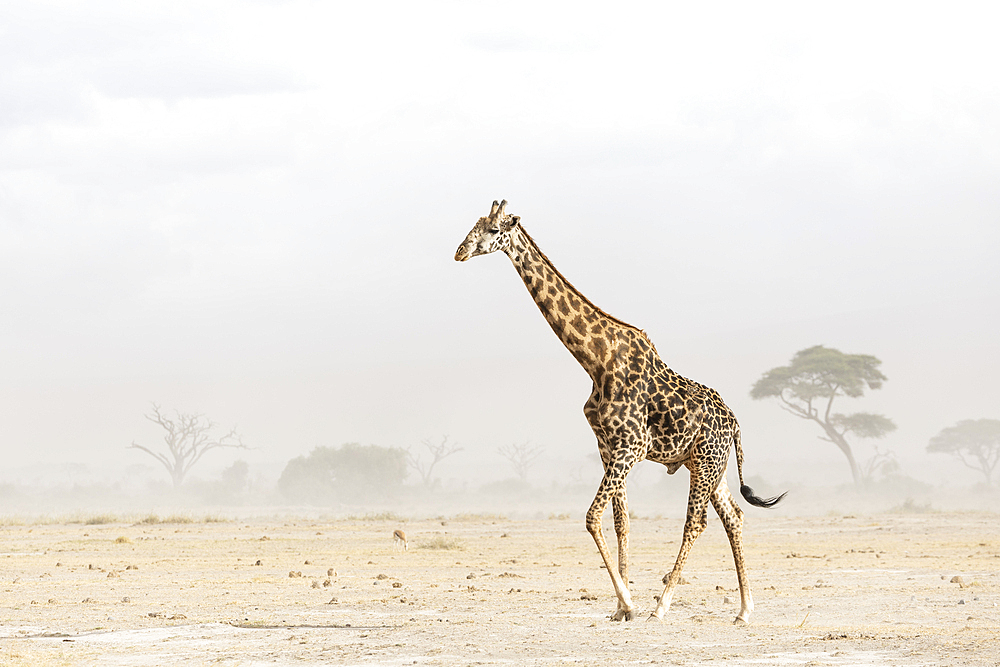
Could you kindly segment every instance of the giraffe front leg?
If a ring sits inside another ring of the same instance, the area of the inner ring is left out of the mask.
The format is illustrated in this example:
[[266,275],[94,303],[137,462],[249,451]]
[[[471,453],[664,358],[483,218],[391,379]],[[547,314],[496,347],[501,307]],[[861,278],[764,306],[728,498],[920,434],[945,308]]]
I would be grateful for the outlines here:
[[624,475],[615,475],[615,467],[609,467],[603,479],[596,496],[587,514],[586,522],[588,531],[594,539],[597,547],[612,581],[618,601],[617,609],[611,616],[612,621],[635,620],[636,613],[627,584],[627,579],[623,579],[612,560],[610,551],[603,535],[601,519],[610,501],[618,493],[618,487],[624,484]]
[[686,518],[681,546],[672,571],[663,578],[664,589],[659,598],[657,605],[648,620],[661,620],[670,606],[675,589],[680,582],[682,570],[694,543],[707,527],[707,507],[709,495],[701,484],[696,484],[693,471]]
[[[625,483],[623,484],[620,493],[612,498],[612,504],[614,523],[618,545],[618,572],[627,590],[630,583],[629,576],[629,543],[630,521]],[[612,620],[632,620],[632,618],[625,618],[628,614],[628,610],[623,609],[619,603],[618,611],[612,616]]]

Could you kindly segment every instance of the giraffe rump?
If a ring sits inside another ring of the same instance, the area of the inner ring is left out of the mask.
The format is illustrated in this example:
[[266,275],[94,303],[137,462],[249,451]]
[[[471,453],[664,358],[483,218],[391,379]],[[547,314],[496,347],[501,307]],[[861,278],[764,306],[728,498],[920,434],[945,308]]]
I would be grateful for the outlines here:
[[745,484],[742,484],[739,491],[746,501],[755,506],[765,508],[771,508],[777,504],[787,495],[787,491],[777,496],[769,498],[762,498],[756,495],[752,488]]

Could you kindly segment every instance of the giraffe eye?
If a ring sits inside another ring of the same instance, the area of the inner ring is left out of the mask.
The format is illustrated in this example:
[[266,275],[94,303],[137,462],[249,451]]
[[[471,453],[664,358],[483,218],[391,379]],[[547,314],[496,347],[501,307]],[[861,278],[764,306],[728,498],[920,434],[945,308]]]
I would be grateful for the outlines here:
[[488,231],[493,234],[499,233],[501,231],[497,228],[492,228],[488,230]]

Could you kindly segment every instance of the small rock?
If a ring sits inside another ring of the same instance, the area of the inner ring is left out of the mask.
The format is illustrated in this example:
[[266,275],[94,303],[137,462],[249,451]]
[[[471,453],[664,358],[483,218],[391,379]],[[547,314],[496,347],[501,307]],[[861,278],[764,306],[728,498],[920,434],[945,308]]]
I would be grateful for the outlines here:
[[306,560],[305,562],[304,560],[304,565],[310,565],[312,564],[310,560]]
[[381,573],[376,576],[377,581],[378,580],[385,580],[390,578],[386,575],[382,573]]
[[403,586],[403,584],[402,583],[397,581],[398,582],[393,582],[392,587],[395,588],[402,588]]
[[964,584],[965,583],[963,577],[959,575],[955,575],[950,579],[950,583]]
[[57,567],[63,566],[62,565],[62,563],[60,562],[58,562],[54,565]]
[[269,541],[270,538],[267,536],[265,535],[260,538],[259,537],[259,541]]
[[325,579],[322,585],[324,586],[322,587],[330,587],[332,584],[331,579],[327,578],[328,579]]
[[262,566],[262,561],[258,559],[254,564],[256,566]]
[[299,578],[303,576],[301,571],[290,571],[288,575],[290,579],[291,578]]
[[126,603],[130,603],[130,599],[128,596],[124,596],[123,598],[122,596],[121,602]]
[[93,603],[97,601],[92,598],[88,597],[80,601],[83,603]]
[[337,597],[333,597],[327,604],[335,604],[338,602],[338,598]]
[[732,604],[732,599],[727,596],[728,597],[724,597],[723,603],[726,604]]
[[321,588],[321,583],[317,580],[313,580],[311,586],[312,588],[317,589]]
[[130,564],[131,565],[127,565],[126,570],[133,570],[137,571],[139,569],[137,566]]
[[957,604],[962,605],[966,604],[966,603],[964,599],[960,599]]
[[57,603],[57,599],[55,598],[51,598],[46,602],[49,604],[55,604]]
[[466,578],[469,580],[473,579],[477,578],[476,577],[475,573],[469,573]]
[[337,572],[332,568],[327,569],[327,576],[329,577],[333,577],[337,576]]

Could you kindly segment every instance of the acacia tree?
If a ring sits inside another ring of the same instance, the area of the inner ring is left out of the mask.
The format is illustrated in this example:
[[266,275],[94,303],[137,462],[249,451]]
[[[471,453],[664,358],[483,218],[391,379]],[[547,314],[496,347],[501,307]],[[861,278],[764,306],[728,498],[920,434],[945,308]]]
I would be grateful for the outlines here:
[[527,474],[537,458],[540,457],[544,450],[544,446],[531,446],[527,441],[522,444],[514,444],[498,447],[498,453],[506,459],[510,463],[518,477],[523,482],[527,482]]
[[426,487],[430,487],[433,481],[432,474],[434,467],[442,460],[464,449],[456,444],[448,444],[448,436],[445,435],[439,444],[434,444],[427,440],[422,441],[423,446],[427,448],[431,456],[430,462],[424,462],[419,455],[415,455],[407,449],[407,463],[420,475],[423,483]]
[[173,419],[162,413],[158,405],[153,404],[151,414],[143,415],[147,419],[163,428],[167,452],[156,451],[133,441],[129,447],[144,451],[160,462],[170,473],[174,488],[179,488],[188,472],[208,451],[221,448],[231,448],[250,449],[243,444],[235,427],[220,437],[214,437],[211,432],[216,428],[216,424],[202,415],[176,412]]
[[989,419],[962,420],[955,425],[944,429],[930,440],[927,448],[928,452],[951,454],[968,467],[984,474],[988,486],[992,484],[992,474],[1000,458],[1000,420]]
[[864,469],[858,464],[847,438],[848,434],[863,438],[881,438],[897,428],[891,419],[879,414],[860,412],[847,415],[832,412],[834,401],[839,397],[859,398],[863,396],[866,388],[873,390],[881,388],[887,377],[878,370],[881,361],[874,356],[842,353],[838,350],[819,345],[797,352],[788,366],[774,368],[764,374],[754,385],[750,393],[752,399],[777,398],[781,407],[797,417],[815,422],[823,429],[824,435],[819,437],[834,444],[847,458],[855,484],[862,484],[876,468]]

